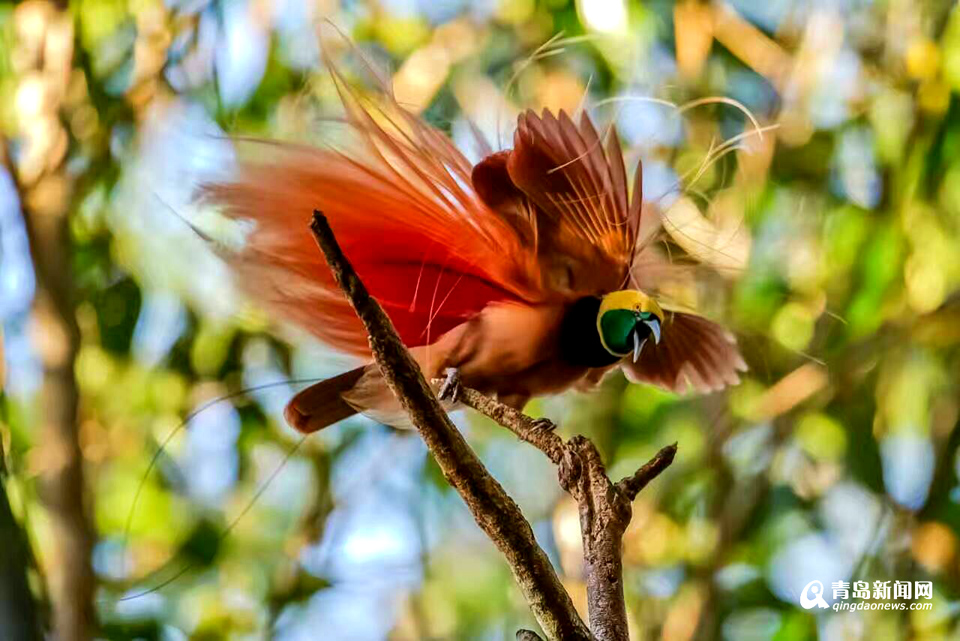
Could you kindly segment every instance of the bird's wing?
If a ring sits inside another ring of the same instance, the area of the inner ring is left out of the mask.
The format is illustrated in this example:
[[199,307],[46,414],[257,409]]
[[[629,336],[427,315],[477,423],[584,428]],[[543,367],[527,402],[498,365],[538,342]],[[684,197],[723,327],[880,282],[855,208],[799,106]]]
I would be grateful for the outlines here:
[[634,363],[630,356],[621,362],[621,366],[630,381],[653,384],[674,392],[685,392],[689,387],[698,392],[714,391],[739,382],[739,372],[746,371],[747,367],[737,347],[736,341],[731,333],[716,323],[694,314],[679,312],[667,312],[660,343],[654,345],[651,340],[645,344],[638,360]]
[[473,183],[483,200],[516,229],[525,242],[533,247],[540,260],[545,290],[574,297],[586,294],[601,294],[625,286],[636,243],[641,211],[641,171],[637,169],[632,198],[628,192],[628,179],[616,130],[611,127],[604,142],[585,113],[578,125],[562,110],[557,117],[545,109],[541,117],[530,110],[519,117],[513,149],[489,156],[473,170]]
[[367,336],[339,290],[307,227],[315,208],[325,213],[340,245],[371,292],[384,306],[407,346],[427,344],[495,301],[537,302],[540,296],[539,266],[511,225],[491,211],[477,196],[470,181],[471,165],[444,135],[398,105],[386,91],[375,100],[363,98],[332,71],[346,111],[346,122],[357,143],[348,151],[271,143],[256,143],[257,160],[243,162],[231,180],[202,186],[202,195],[217,204],[232,218],[253,220],[254,225],[241,252],[227,256],[247,292],[340,350],[360,355],[368,354]]

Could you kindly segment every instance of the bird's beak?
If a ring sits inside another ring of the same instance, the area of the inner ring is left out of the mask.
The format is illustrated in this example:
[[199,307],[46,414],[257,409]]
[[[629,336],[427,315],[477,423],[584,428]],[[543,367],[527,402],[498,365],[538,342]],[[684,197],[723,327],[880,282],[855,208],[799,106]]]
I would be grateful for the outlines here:
[[661,337],[661,328],[659,320],[655,318],[649,320],[645,320],[644,323],[649,327],[654,339],[655,344],[659,344]]
[[646,338],[641,339],[638,331],[633,331],[634,344],[633,357],[633,362],[636,363],[637,362],[642,349],[646,341]]

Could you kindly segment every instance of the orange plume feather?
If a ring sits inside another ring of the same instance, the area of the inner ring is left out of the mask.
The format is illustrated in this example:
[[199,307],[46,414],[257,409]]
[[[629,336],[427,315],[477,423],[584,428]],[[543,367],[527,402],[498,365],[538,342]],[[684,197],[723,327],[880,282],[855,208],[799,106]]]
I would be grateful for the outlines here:
[[513,228],[488,208],[475,192],[471,182],[472,165],[443,134],[399,107],[389,94],[380,95],[381,103],[364,102],[334,69],[332,73],[346,111],[346,121],[357,142],[350,154],[337,150],[254,141],[260,160],[243,162],[231,181],[204,185],[201,196],[222,206],[227,216],[255,222],[242,252],[227,256],[245,290],[285,318],[294,321],[341,350],[358,355],[368,354],[366,335],[337,286],[306,228],[314,210],[323,210],[341,245],[371,293],[383,304],[407,346],[427,344],[495,301],[538,302],[542,297],[537,259],[527,251]]

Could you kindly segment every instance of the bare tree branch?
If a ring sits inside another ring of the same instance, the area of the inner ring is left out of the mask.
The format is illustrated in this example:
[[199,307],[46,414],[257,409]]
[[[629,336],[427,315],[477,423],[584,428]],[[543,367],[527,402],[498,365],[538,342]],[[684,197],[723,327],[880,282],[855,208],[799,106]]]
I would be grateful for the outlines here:
[[[339,284],[368,331],[373,355],[384,377],[417,428],[448,481],[461,495],[477,522],[505,556],[535,616],[549,639],[595,639],[599,641],[629,641],[622,575],[622,539],[632,515],[631,502],[642,489],[673,462],[677,448],[676,444],[664,448],[637,472],[615,484],[611,482],[596,447],[588,439],[577,435],[565,443],[549,421],[537,420],[467,387],[460,387],[457,400],[482,413],[542,451],[559,469],[559,482],[578,502],[586,574],[590,629],[583,624],[545,554],[534,539],[532,529],[516,505],[478,459],[445,412],[381,307],[370,295],[341,250],[325,217],[315,210],[311,229]],[[516,637],[523,641],[535,641],[541,638],[530,630],[520,630]]]
[[677,451],[677,442],[661,449],[655,456],[632,475],[621,479],[616,485],[617,489],[631,502],[645,486],[655,478],[664,470],[672,464]]
[[524,414],[471,388],[461,386],[457,395],[457,401],[485,415],[512,432],[519,438],[533,445],[542,451],[553,463],[559,465],[563,459],[565,445],[561,437],[552,430],[553,426],[539,422]]
[[550,639],[589,640],[593,638],[578,614],[546,555],[535,540],[532,529],[515,503],[486,469],[448,417],[414,361],[405,348],[385,312],[371,296],[342,252],[326,219],[320,212],[315,212],[311,226],[315,238],[341,287],[368,331],[373,355],[385,379],[409,415],[449,483],[459,492],[479,525],[504,555],[537,621]]
[[588,605],[591,631],[600,641],[628,641],[627,623],[622,581],[622,537],[632,517],[631,502],[646,485],[673,463],[677,449],[676,444],[665,447],[635,473],[612,485],[599,454],[591,441],[579,435],[566,442],[553,430],[544,428],[544,424],[472,389],[461,386],[458,393],[458,400],[504,426],[523,440],[534,445],[559,467],[560,483],[578,502],[587,581]]

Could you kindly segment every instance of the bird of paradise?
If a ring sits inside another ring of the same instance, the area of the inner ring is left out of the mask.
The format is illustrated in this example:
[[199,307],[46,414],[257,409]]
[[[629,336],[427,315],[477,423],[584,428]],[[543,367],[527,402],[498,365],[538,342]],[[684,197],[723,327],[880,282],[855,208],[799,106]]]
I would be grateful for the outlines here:
[[[595,386],[607,372],[620,368],[629,379],[674,391],[712,391],[737,382],[746,367],[730,331],[698,314],[671,306],[657,294],[667,263],[655,252],[656,222],[644,208],[640,166],[629,178],[616,128],[611,127],[601,136],[586,113],[576,122],[565,111],[520,114],[511,149],[495,152],[486,145],[483,159],[473,166],[445,135],[399,105],[387,90],[373,100],[364,98],[335,69],[331,72],[346,112],[345,122],[358,143],[348,151],[275,143],[260,146],[266,158],[244,161],[232,179],[203,186],[204,195],[232,218],[256,222],[242,251],[227,257],[245,289],[281,317],[297,323],[335,349],[369,359],[368,337],[338,287],[306,227],[312,211],[323,210],[344,252],[371,293],[381,303],[428,380],[446,375],[520,410],[531,397]],[[388,424],[400,421],[399,407],[373,363],[315,384],[293,397],[284,414],[293,427],[308,434],[361,411]]]

